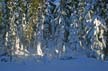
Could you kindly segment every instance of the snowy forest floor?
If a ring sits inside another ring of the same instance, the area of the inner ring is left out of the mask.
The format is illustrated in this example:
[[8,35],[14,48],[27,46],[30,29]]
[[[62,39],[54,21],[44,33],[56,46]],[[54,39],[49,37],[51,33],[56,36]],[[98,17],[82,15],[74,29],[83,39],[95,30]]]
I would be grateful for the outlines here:
[[88,58],[82,57],[84,58],[79,57],[81,58],[66,60],[55,60],[57,59],[50,61],[44,61],[36,62],[33,60],[29,60],[27,59],[26,61],[22,62],[14,63],[16,62],[12,63],[14,62],[9,62],[3,63],[5,62],[0,62],[0,71],[107,71],[108,67],[108,62],[106,61],[100,61],[92,58]]

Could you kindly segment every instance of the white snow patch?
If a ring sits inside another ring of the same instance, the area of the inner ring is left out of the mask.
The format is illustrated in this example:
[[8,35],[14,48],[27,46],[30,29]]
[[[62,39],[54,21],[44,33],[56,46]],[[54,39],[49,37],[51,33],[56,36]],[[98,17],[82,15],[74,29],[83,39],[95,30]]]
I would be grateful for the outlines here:
[[44,54],[41,47],[41,43],[38,43],[37,48],[37,55],[42,56],[44,56]]
[[0,71],[107,71],[108,67],[108,63],[107,62],[103,62],[92,59],[84,58],[78,58],[80,59],[65,60],[55,60],[51,62],[33,62],[33,59],[32,62],[26,61],[28,62],[20,63],[0,63]]

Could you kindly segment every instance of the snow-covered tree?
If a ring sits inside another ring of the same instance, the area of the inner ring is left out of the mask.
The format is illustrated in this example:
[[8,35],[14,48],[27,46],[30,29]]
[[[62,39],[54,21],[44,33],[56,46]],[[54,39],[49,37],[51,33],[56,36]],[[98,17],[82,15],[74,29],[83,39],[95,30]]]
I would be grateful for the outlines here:
[[[57,3],[56,4],[56,0],[4,0],[0,3],[2,4],[0,15],[1,20],[0,27],[0,40],[4,40],[0,42],[0,55],[4,56],[3,55],[3,54],[7,55],[7,58],[9,55],[10,60],[14,59],[11,57],[26,56],[34,56],[37,58],[44,58],[46,57],[50,59],[59,58],[61,59],[68,58],[76,57],[80,55],[85,55],[88,57],[95,57],[93,58],[104,60],[108,55],[108,47],[107,49],[108,43],[107,45],[108,39],[107,35],[108,30],[107,27],[108,27],[107,23],[108,19],[108,11],[108,7],[107,0],[61,0]],[[1,52],[3,51],[4,53]]]

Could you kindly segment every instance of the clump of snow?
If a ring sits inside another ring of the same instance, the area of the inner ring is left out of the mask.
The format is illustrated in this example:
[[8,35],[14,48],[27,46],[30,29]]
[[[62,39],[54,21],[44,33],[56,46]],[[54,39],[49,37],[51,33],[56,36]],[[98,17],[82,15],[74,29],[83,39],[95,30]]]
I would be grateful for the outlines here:
[[44,54],[41,48],[41,43],[38,43],[37,48],[37,55],[40,56],[44,56]]

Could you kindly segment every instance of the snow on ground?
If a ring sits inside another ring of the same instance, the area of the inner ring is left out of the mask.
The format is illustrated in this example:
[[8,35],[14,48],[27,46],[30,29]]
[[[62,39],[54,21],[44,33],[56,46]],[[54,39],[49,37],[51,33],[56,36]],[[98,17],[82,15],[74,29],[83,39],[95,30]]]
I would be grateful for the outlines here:
[[0,65],[0,71],[107,71],[108,67],[108,62],[99,61],[94,59],[88,58],[90,59],[86,58],[77,58],[79,59],[64,60],[55,60],[43,62],[38,62],[30,61],[26,62],[28,61],[20,63],[11,63],[13,62],[9,63],[5,63],[1,62]]

